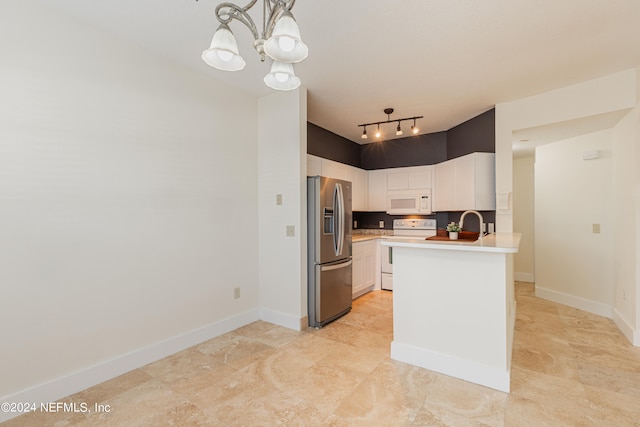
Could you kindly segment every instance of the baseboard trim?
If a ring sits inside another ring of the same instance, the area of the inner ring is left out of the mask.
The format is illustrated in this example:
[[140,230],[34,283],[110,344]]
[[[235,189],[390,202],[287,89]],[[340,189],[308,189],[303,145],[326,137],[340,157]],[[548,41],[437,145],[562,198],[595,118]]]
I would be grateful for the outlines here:
[[624,318],[619,312],[616,308],[613,308],[613,315],[612,319],[616,325],[627,339],[635,346],[640,346],[640,335],[639,331],[635,330]]
[[522,282],[535,283],[535,278],[533,273],[518,272],[514,272],[514,280],[517,281]]
[[417,347],[396,341],[392,341],[391,346],[391,358],[395,360],[407,363],[437,372],[468,381],[508,393],[510,390],[510,372],[490,366]]
[[[7,396],[0,397],[0,402],[35,402],[38,406],[42,403],[52,402],[78,392],[175,353],[246,325],[260,319],[258,309],[244,312],[221,320],[174,337],[122,355],[116,357],[104,362],[96,364],[61,377],[34,386]],[[0,412],[0,423],[22,414]]]
[[595,314],[609,318],[613,316],[611,306],[594,301],[552,290],[535,286],[535,296],[555,302],[573,307]]
[[308,328],[308,320],[307,316],[300,317],[270,309],[264,308],[260,308],[260,320],[298,331]]

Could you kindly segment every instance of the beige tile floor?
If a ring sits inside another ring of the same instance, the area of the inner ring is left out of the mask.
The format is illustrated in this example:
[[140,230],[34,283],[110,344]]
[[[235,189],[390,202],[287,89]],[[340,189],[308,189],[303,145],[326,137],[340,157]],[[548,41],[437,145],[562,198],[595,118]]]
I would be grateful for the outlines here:
[[631,346],[610,320],[533,296],[533,284],[517,283],[517,316],[512,373],[512,392],[507,394],[389,359],[389,344],[392,338],[392,293],[384,291],[372,292],[356,300],[351,313],[322,329],[297,332],[263,322],[256,322],[66,398],[64,402],[110,405],[111,412],[99,414],[31,414],[5,422],[2,427],[30,426],[398,426],[640,426],[640,349]]

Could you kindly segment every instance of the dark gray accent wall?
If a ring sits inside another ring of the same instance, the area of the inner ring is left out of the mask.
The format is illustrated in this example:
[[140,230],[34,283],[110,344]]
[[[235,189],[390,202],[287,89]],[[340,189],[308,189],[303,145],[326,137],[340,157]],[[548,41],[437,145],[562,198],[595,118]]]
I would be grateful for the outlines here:
[[329,131],[314,124],[307,122],[307,153],[316,156],[361,168],[360,145]]
[[447,160],[447,136],[446,132],[439,132],[427,134],[365,144],[361,146],[361,168],[368,170],[412,166],[428,165],[438,163]]
[[490,110],[452,128],[447,131],[447,159],[451,159],[466,155],[475,152],[495,152],[495,109]]

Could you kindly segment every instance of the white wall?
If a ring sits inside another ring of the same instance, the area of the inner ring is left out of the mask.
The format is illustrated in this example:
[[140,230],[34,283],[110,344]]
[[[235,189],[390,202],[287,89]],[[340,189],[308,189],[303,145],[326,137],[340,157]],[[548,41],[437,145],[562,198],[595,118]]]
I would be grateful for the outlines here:
[[[276,93],[259,99],[259,237],[260,317],[264,320],[297,330],[307,327],[306,258],[306,121],[306,89],[298,89],[294,91]],[[286,236],[287,225],[294,227],[294,236]],[[278,194],[282,195],[282,205],[276,203]]]
[[[103,33],[27,1],[0,3],[0,38],[4,40],[0,68],[0,322],[3,327],[0,372],[0,402],[58,398],[258,318],[257,141],[257,100],[233,92],[210,77],[187,71]],[[233,287],[242,287],[242,298],[233,300]]]
[[[612,205],[612,130],[608,129],[540,146],[536,149],[535,174],[535,260],[536,294],[593,312],[610,317],[613,300],[613,241],[614,227]],[[583,160],[583,152],[597,149],[601,157],[591,160]],[[599,224],[600,233],[593,233],[593,224]]]
[[625,334],[636,345],[640,345],[640,288],[638,270],[640,263],[640,254],[638,242],[640,231],[638,227],[640,223],[640,152],[637,148],[640,144],[640,106],[636,106],[633,110],[622,119],[613,129],[613,189],[612,193],[613,203],[612,207],[614,223],[618,225],[614,231],[614,269],[613,318],[616,323]]
[[532,157],[514,158],[513,163],[513,231],[522,234],[518,253],[516,253],[514,257],[515,279],[519,281],[534,282],[534,205],[534,158],[532,154]]
[[[640,80],[639,72],[635,68],[523,99],[496,105],[496,192],[501,193],[513,193],[513,163],[512,136],[514,131],[613,112],[633,109],[640,98],[640,89],[637,84]],[[613,311],[614,320],[629,339],[638,344],[640,327],[637,313],[640,313],[640,280],[635,276],[631,280],[635,289],[635,299],[630,313],[625,315],[625,320],[616,317],[616,310]],[[625,146],[629,148],[631,144],[638,144],[637,124],[629,124],[631,130],[635,126],[636,131],[628,130],[615,131],[618,137],[613,147]],[[496,212],[496,230],[501,231],[513,231],[513,210]],[[614,222],[613,235],[620,236],[627,228],[635,229],[640,211],[636,206],[637,196],[633,197],[632,205],[634,223],[630,224]],[[623,267],[618,262],[612,266],[614,277],[620,277],[636,269],[627,264]],[[633,251],[634,262],[636,266],[640,263],[640,253],[627,240],[623,250]],[[637,176],[635,172],[640,166],[638,160],[626,173]],[[635,177],[633,191],[636,196],[640,185]],[[614,147],[614,156],[625,156],[629,153],[618,153]],[[634,232],[634,241],[638,242],[638,231]],[[618,180],[627,178],[621,178],[621,172],[616,172]],[[541,260],[535,259],[536,269]],[[637,157],[635,150],[627,150],[633,154]],[[617,200],[628,200],[619,196]]]
[[[521,99],[496,105],[496,193],[513,194],[513,161],[512,138],[513,131],[576,119],[631,108],[636,105],[636,70],[631,69],[581,83]],[[496,231],[513,231],[513,208],[506,210],[497,210],[496,215]]]

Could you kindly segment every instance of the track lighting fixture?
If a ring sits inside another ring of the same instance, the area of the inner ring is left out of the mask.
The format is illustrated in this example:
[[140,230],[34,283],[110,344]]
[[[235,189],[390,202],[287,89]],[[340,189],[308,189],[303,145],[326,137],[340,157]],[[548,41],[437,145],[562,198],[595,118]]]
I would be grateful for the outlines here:
[[364,127],[363,132],[361,136],[362,139],[367,139],[366,127],[369,126],[377,125],[377,130],[375,134],[376,139],[381,137],[380,125],[383,124],[397,122],[396,131],[395,135],[398,136],[404,135],[401,126],[401,121],[408,121],[413,120],[413,124],[411,127],[412,134],[417,135],[420,129],[416,125],[416,120],[424,117],[422,116],[417,116],[399,119],[390,119],[390,115],[393,113],[394,109],[392,108],[386,108],[382,111],[387,115],[387,120],[383,121],[361,124],[358,125],[358,127]]
[[263,63],[268,55],[273,61],[270,72],[264,79],[266,85],[277,90],[291,90],[297,88],[300,84],[299,78],[295,76],[292,64],[304,60],[308,54],[308,47],[302,42],[298,26],[291,12],[296,0],[262,0],[263,6],[263,31],[259,33],[257,26],[248,12],[259,0],[251,0],[246,6],[241,7],[229,2],[220,3],[216,8],[215,13],[220,24],[213,37],[210,47],[202,53],[202,59],[209,65],[215,68],[226,71],[237,71],[243,69],[246,63],[239,53],[236,40],[229,26],[230,21],[236,20],[243,23],[252,33],[254,40],[254,47]]

